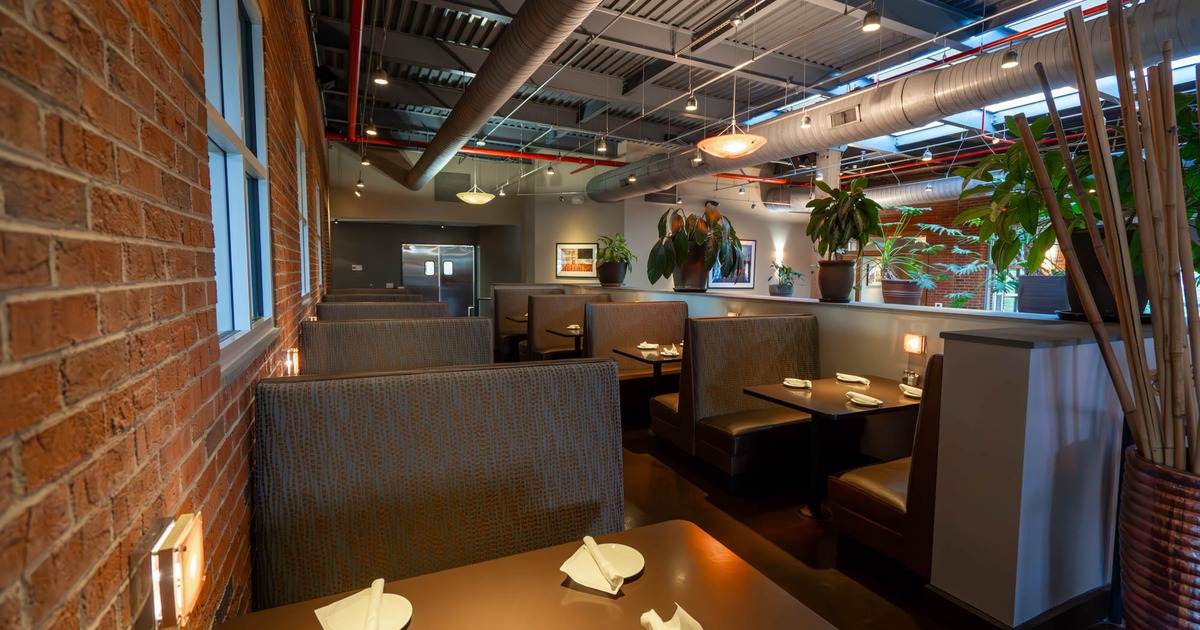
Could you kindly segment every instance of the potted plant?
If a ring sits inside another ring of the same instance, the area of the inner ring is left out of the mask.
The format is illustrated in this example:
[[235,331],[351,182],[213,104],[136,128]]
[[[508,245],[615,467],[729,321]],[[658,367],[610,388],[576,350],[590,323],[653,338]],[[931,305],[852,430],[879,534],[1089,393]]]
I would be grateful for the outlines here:
[[601,285],[605,287],[618,287],[623,286],[627,272],[632,269],[632,264],[637,258],[630,250],[624,236],[620,233],[616,233],[614,237],[602,236],[598,237],[600,245],[597,256],[597,277]]
[[890,229],[890,233],[885,232],[885,237],[872,237],[871,241],[878,253],[884,303],[921,305],[924,290],[934,290],[937,286],[936,282],[949,277],[943,273],[930,273],[936,268],[927,261],[927,256],[944,251],[947,247],[943,244],[930,244],[921,237],[925,231],[939,226],[916,224],[917,234],[904,234],[910,227],[913,218],[930,209],[899,206],[894,209],[900,213],[898,220],[880,224],[881,228]]
[[868,243],[872,236],[884,236],[879,221],[880,205],[866,196],[867,178],[859,177],[851,182],[847,190],[835,189],[820,181],[814,184],[828,196],[810,201],[807,205],[812,209],[810,220],[806,233],[813,241],[819,254],[828,258],[819,261],[818,283],[821,293],[821,301],[849,303],[854,284],[854,260],[842,260],[842,254],[852,239],[861,247]]
[[767,279],[769,280],[777,276],[779,280],[777,284],[768,284],[769,294],[775,296],[790,297],[793,295],[794,285],[797,280],[803,281],[804,273],[795,271],[791,267],[780,262],[772,262],[770,265],[774,273]]
[[658,226],[659,237],[650,251],[647,264],[648,280],[653,283],[672,274],[674,281],[674,290],[681,292],[704,292],[707,288],[707,279],[713,267],[718,265],[722,276],[731,275],[745,263],[741,242],[729,220],[717,210],[718,202],[707,201],[703,215],[690,214],[685,217],[683,208],[669,208],[660,218]]

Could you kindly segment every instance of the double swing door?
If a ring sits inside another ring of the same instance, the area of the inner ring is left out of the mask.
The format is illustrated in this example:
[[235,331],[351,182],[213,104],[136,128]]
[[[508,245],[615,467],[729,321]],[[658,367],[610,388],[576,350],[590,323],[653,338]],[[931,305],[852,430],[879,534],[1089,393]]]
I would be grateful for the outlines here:
[[466,316],[475,312],[475,281],[476,247],[472,245],[436,245],[404,244],[402,250],[403,284],[408,292],[422,295],[424,301],[442,301],[448,304],[451,316]]

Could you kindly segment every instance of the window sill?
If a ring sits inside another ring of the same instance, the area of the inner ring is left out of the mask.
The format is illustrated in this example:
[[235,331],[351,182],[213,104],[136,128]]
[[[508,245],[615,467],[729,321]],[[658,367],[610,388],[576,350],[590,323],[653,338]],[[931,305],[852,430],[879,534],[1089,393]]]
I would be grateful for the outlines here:
[[264,324],[240,333],[221,346],[219,365],[221,370],[222,387],[227,386],[236,378],[271,344],[278,338],[280,331],[278,327]]

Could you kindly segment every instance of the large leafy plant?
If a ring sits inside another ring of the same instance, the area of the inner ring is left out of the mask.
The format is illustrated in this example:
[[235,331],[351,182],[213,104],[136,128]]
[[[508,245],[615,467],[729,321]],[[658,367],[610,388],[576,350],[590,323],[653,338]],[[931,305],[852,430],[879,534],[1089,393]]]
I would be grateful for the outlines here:
[[879,253],[879,263],[882,278],[890,280],[915,280],[921,288],[929,290],[936,289],[936,281],[948,278],[946,273],[934,273],[937,269],[926,260],[928,256],[946,250],[946,244],[930,244],[920,238],[921,233],[932,230],[940,230],[941,226],[930,224],[914,224],[918,230],[916,234],[905,234],[909,229],[912,219],[930,209],[900,206],[895,208],[900,214],[898,220],[880,224],[885,230],[885,236],[871,238],[872,243]]
[[811,238],[821,256],[839,258],[852,239],[863,247],[873,236],[884,237],[879,219],[880,205],[865,195],[867,178],[861,177],[852,181],[847,190],[833,188],[820,181],[813,183],[828,196],[810,201],[807,205],[812,210],[806,234]]
[[778,286],[785,287],[793,286],[796,280],[803,281],[804,273],[795,271],[793,268],[780,262],[771,261],[770,266],[774,273],[768,278],[768,282],[772,278],[778,276]]
[[597,254],[597,263],[622,263],[626,266],[627,271],[632,269],[632,262],[638,258],[631,251],[625,238],[621,233],[616,233],[614,237],[602,236],[598,236],[600,247]]
[[648,280],[653,283],[672,274],[677,266],[681,266],[687,259],[690,246],[694,244],[702,249],[704,269],[708,271],[718,265],[722,276],[730,276],[745,263],[741,243],[731,222],[717,210],[715,202],[708,202],[702,215],[691,214],[685,216],[683,208],[668,208],[658,222],[658,237],[649,254],[647,264]]

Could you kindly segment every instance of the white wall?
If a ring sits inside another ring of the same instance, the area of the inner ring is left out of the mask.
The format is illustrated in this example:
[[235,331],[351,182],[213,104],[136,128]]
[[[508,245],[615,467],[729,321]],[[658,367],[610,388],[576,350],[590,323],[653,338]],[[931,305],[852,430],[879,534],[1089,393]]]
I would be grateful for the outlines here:
[[532,191],[521,193],[526,201],[533,230],[532,237],[526,241],[533,248],[529,253],[533,261],[533,281],[596,284],[596,279],[568,279],[556,278],[556,243],[596,243],[600,235],[611,236],[618,232],[624,232],[624,216],[621,203],[599,203],[589,200],[583,192],[586,182],[594,173],[592,168],[575,175],[570,174],[578,165],[558,164],[554,177],[539,173],[528,178],[537,178]]

